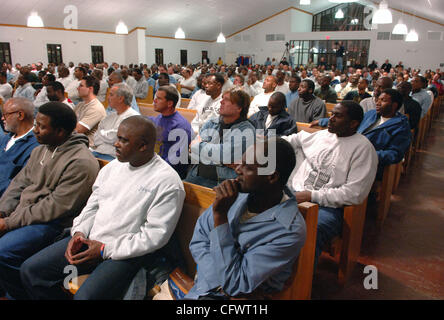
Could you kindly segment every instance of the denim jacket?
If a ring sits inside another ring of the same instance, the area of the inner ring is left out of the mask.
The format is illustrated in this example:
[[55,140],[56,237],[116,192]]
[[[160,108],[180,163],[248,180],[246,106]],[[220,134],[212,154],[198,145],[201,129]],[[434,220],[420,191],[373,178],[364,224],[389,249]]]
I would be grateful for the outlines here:
[[[219,183],[227,179],[235,179],[237,176],[233,169],[223,165],[229,163],[240,162],[243,154],[250,145],[254,144],[255,140],[255,129],[251,122],[247,120],[236,123],[230,127],[230,131],[223,135],[222,142],[219,138],[220,121],[219,118],[212,118],[203,125],[199,133],[201,140],[200,144],[195,144],[191,146],[191,155],[192,163],[197,163],[212,164],[216,165],[216,169]],[[248,138],[240,136],[242,134],[248,134]]]
[[251,116],[248,120],[252,122],[256,129],[265,129],[264,134],[267,135],[269,129],[276,129],[276,136],[286,135],[284,136],[289,135],[297,132],[297,128],[296,121],[284,110],[278,114],[276,118],[272,121],[270,126],[267,128],[265,128],[266,121],[269,114],[268,107],[259,107],[259,111]]

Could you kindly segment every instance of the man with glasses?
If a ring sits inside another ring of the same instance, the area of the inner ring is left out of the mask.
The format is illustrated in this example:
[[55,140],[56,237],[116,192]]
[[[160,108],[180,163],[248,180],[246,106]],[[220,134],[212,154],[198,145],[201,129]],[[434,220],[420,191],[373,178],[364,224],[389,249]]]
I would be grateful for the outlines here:
[[34,114],[34,106],[30,100],[23,98],[10,98],[3,107],[1,121],[2,119],[5,129],[10,134],[0,134],[0,197],[9,185],[11,181],[26,164],[30,156],[31,152],[38,144],[33,132]]

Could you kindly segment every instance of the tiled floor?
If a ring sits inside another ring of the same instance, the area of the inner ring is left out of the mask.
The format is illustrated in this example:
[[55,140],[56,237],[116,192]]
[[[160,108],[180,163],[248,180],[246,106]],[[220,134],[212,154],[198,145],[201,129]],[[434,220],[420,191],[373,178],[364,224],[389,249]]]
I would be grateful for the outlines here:
[[[336,277],[337,268],[335,262],[326,255],[322,256],[313,282],[312,299],[444,299],[444,110],[442,106],[439,120],[434,120],[432,129],[427,138],[427,143],[415,159],[409,173],[401,178],[399,187],[392,199],[390,211],[382,229],[378,232],[375,226],[375,215],[370,208],[367,214],[360,257],[350,280],[342,287],[337,284]],[[369,274],[364,274],[363,270],[366,265],[373,265],[377,267],[378,273],[378,289],[365,290],[364,285],[364,279]]]

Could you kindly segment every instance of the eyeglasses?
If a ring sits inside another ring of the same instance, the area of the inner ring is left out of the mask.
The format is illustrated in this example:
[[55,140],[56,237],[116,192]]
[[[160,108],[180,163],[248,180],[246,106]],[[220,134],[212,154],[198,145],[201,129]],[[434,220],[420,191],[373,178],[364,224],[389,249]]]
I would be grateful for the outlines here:
[[3,117],[5,118],[10,115],[16,113],[21,112],[19,111],[13,111],[15,112],[3,113]]

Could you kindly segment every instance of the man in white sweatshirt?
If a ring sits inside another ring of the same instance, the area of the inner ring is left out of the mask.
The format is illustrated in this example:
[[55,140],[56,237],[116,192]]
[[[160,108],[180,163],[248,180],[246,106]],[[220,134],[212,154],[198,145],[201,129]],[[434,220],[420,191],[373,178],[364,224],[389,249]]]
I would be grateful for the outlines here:
[[304,131],[283,138],[290,142],[296,151],[297,159],[297,165],[289,181],[289,187],[294,191],[298,203],[309,201],[319,204],[319,210],[315,258],[316,262],[325,244],[341,233],[343,220],[343,206],[350,205],[356,205],[362,203],[368,195],[375,178],[378,162],[377,154],[371,142],[364,136],[356,132],[363,118],[362,108],[356,103],[351,101],[343,101],[335,106],[329,119],[328,130],[321,130],[311,134]]
[[154,152],[156,129],[151,121],[141,116],[133,116],[126,119],[120,124],[117,135],[118,139],[115,145],[117,158],[101,169],[93,187],[93,192],[82,212],[74,221],[71,230],[71,236],[57,242],[28,259],[21,270],[23,284],[32,299],[64,299],[68,298],[60,286],[66,276],[64,270],[67,265],[75,266],[79,275],[91,273],[74,296],[75,300],[118,299],[123,297],[129,285],[142,266],[148,266],[153,263],[161,248],[166,245],[174,231],[181,212],[185,195],[183,184],[176,172]]

